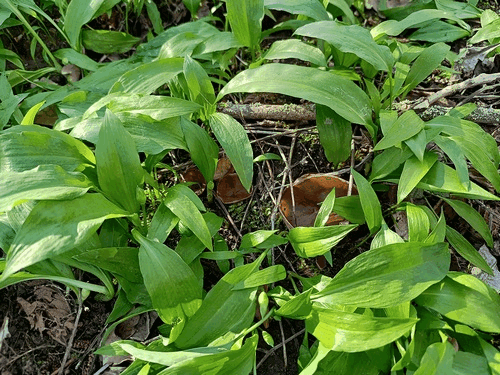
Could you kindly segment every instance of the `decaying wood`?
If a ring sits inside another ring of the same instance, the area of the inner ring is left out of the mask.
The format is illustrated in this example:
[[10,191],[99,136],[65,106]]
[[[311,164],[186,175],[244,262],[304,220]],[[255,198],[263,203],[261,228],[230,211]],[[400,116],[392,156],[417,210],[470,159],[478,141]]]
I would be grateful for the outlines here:
[[[274,105],[265,105],[257,103],[251,104],[241,104],[225,103],[219,106],[219,111],[227,114],[240,121],[243,120],[288,121],[315,121],[316,118],[314,104],[294,105],[296,104]],[[479,106],[465,119],[483,124],[496,125],[500,124],[500,110],[486,107]],[[434,118],[445,114],[453,108],[437,105],[432,105],[424,110],[417,111],[419,115],[424,121],[428,121]],[[393,109],[400,111],[406,111],[412,108],[415,108],[411,102],[395,103]],[[496,79],[500,80],[500,72]]]
[[244,119],[247,120],[267,120],[290,121],[312,121],[316,119],[314,104],[310,104],[298,105],[294,104],[274,105],[270,105],[257,103],[247,104],[236,104],[227,102],[219,105],[219,111],[227,114],[238,120]]

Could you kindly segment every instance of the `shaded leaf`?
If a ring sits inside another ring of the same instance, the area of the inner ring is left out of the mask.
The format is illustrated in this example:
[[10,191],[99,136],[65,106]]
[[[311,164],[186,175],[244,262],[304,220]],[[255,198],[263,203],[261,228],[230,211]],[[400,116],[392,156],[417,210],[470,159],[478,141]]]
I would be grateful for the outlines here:
[[446,238],[453,248],[464,258],[468,261],[475,266],[480,268],[484,271],[493,276],[493,271],[486,261],[468,240],[464,238],[461,234],[452,228],[448,226],[446,228]]
[[321,105],[316,105],[316,123],[321,144],[325,152],[328,161],[333,163],[335,165],[348,159],[351,152],[352,130],[351,124],[328,107]]
[[359,192],[359,195],[364,215],[369,228],[372,234],[376,233],[379,229],[382,223],[383,219],[381,207],[380,203],[375,192],[370,184],[366,179],[353,169],[351,171],[357,187]]

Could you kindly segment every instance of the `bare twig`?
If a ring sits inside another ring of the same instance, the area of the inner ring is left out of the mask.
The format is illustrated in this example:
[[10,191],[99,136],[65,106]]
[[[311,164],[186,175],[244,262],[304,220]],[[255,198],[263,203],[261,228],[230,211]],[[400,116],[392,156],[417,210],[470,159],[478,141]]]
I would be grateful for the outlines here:
[[420,109],[427,109],[431,105],[441,99],[454,94],[458,92],[472,87],[493,83],[500,80],[500,73],[488,74],[484,73],[477,76],[447,87],[431,95],[425,99],[421,102],[416,103],[412,108],[417,110]]
[[225,206],[223,202],[215,195],[214,196],[214,197],[219,205],[223,211],[228,221],[229,221],[233,228],[236,232],[240,239],[242,238],[242,235]]
[[290,337],[283,342],[274,346],[273,348],[269,350],[266,354],[259,362],[256,367],[258,369],[267,359],[272,353],[280,348],[285,344],[286,344],[291,341],[305,332],[305,329],[301,330]]
[[58,375],[62,375],[64,374],[64,370],[66,366],[66,362],[67,362],[71,351],[78,327],[78,325],[81,315],[83,308],[83,302],[80,290],[78,296],[78,302],[77,300],[78,306],[77,315],[75,319],[74,326],[70,337],[68,341],[65,353],[58,372]]

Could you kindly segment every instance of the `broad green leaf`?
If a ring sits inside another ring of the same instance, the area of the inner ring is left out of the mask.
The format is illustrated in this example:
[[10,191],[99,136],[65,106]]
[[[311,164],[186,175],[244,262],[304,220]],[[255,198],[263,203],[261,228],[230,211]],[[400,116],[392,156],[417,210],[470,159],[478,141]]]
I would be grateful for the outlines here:
[[463,185],[465,189],[469,189],[470,185],[469,174],[467,162],[464,154],[457,144],[448,137],[438,135],[433,141],[440,147],[442,151],[446,153],[453,163],[459,178]]
[[418,183],[417,188],[432,191],[448,193],[452,193],[456,195],[473,199],[494,200],[500,200],[499,198],[483,189],[474,183],[471,183],[470,189],[465,189],[456,171],[439,161],[438,160],[420,182]]
[[404,97],[421,82],[426,78],[439,66],[450,50],[450,46],[443,43],[436,43],[425,49],[415,61],[411,67],[405,82],[405,85],[403,89],[403,97]]
[[[444,212],[442,211],[438,221],[437,222],[434,226],[434,228],[427,238],[423,241],[426,243],[431,244],[438,242],[444,242],[446,234],[446,223],[445,219]],[[431,220],[429,220],[431,223],[431,228],[433,224]],[[429,219],[429,215],[427,215],[428,217]]]
[[411,318],[407,319],[399,318],[373,317],[331,309],[321,309],[317,308],[313,309],[312,316],[306,320],[306,328],[310,332],[327,348],[331,350],[343,352],[361,352],[383,346],[392,342],[408,332],[417,323],[418,319]]
[[112,86],[109,93],[120,92],[142,94],[149,94],[153,92],[161,86],[165,84],[182,72],[184,59],[182,58],[165,58],[142,64],[134,69],[130,70],[121,76]]
[[236,75],[219,93],[217,100],[228,94],[238,92],[273,92],[309,100],[315,103],[324,105],[329,107],[341,116],[353,123],[357,123],[373,127],[371,118],[372,112],[371,104],[367,95],[351,81],[333,73],[319,70],[314,68],[283,64],[267,64],[258,68],[246,70]]
[[198,9],[200,6],[200,0],[182,0],[184,4],[191,14],[191,16],[194,18],[196,16]]
[[396,243],[377,248],[363,253],[347,263],[337,275],[320,291],[312,295],[312,299],[321,301],[321,297],[327,297],[329,302],[341,305],[352,305],[360,307],[381,308],[388,307],[412,300],[431,285],[443,279],[448,271],[450,263],[450,255],[446,243],[440,243],[429,245],[417,242]]
[[468,375],[472,373],[479,375],[491,375],[486,357],[471,353],[462,351],[459,351],[455,353],[454,352],[455,356],[453,362],[453,375]]
[[14,206],[22,203],[27,200],[68,200],[76,198],[86,193],[92,185],[90,181],[82,174],[78,172],[66,172],[62,167],[55,165],[44,165],[33,169],[20,172],[13,171],[0,173],[0,212],[8,211]]
[[16,235],[7,254],[7,265],[1,279],[7,278],[15,272],[38,262],[62,254],[87,241],[97,230],[104,220],[119,217],[130,215],[109,201],[100,194],[86,194],[73,200],[57,201],[40,201],[33,209]]
[[[115,346],[119,346],[126,354],[130,354],[136,359],[160,364],[164,366],[173,366],[182,362],[196,358],[219,353],[224,353],[228,351],[226,348],[216,347],[206,347],[189,349],[184,351],[155,351],[152,349],[142,349],[128,343],[127,340],[122,340],[112,344]],[[114,355],[119,354],[115,351]]]
[[292,228],[288,234],[288,238],[298,256],[305,258],[322,255],[329,251],[338,243],[350,232],[359,225],[352,224],[350,225],[339,225],[324,227],[300,227]]
[[460,216],[472,226],[483,238],[486,242],[489,247],[493,248],[494,245],[492,235],[489,228],[482,215],[480,214],[468,204],[464,202],[457,200],[443,198],[456,212]]
[[386,46],[379,45],[375,42],[367,29],[357,25],[346,26],[334,21],[321,21],[308,24],[299,28],[294,32],[296,34],[313,38],[323,39],[340,51],[347,53],[352,53],[370,64],[378,70],[385,71],[390,71],[394,63],[394,58],[391,53],[390,49]]
[[251,275],[246,279],[234,285],[233,290],[239,290],[258,287],[263,285],[270,284],[280,281],[286,278],[287,274],[285,268],[281,265],[275,265],[263,269],[258,271]]
[[267,249],[271,247],[282,245],[288,242],[286,239],[278,235],[275,235],[276,230],[260,230],[248,233],[243,236],[240,245],[240,249],[247,249],[254,248],[263,249]]
[[110,54],[117,53],[119,54],[128,52],[133,47],[140,41],[140,38],[131,35],[125,32],[114,31],[110,30],[83,30],[82,35],[82,43],[85,48],[92,51],[103,54]]
[[45,103],[45,101],[42,101],[36,105],[31,108],[30,109],[26,114],[20,124],[21,125],[33,125],[35,120],[35,118],[39,110]]
[[414,136],[404,141],[405,144],[412,150],[413,154],[417,157],[419,161],[423,162],[424,154],[426,150],[426,147],[428,143],[427,135],[425,129],[423,129],[418,133]]
[[397,195],[397,200],[399,204],[409,195],[429,171],[438,159],[436,154],[432,152],[425,152],[423,161],[419,161],[417,157],[413,156],[406,160],[399,181]]
[[191,199],[180,190],[171,188],[167,192],[167,196],[164,203],[180,220],[186,227],[190,229],[193,233],[209,250],[213,250],[211,236],[206,223],[198,209]]
[[205,179],[208,183],[213,181],[214,176],[217,164],[219,149],[217,145],[204,129],[203,131],[201,127],[186,119],[182,118],[181,121],[181,126],[189,152],[193,161],[199,169]]
[[83,69],[88,70],[92,72],[96,71],[99,67],[99,64],[86,55],[82,54],[71,48],[63,48],[54,52],[54,56],[62,60],[63,64],[73,64]]
[[395,232],[390,229],[384,221],[383,221],[380,229],[377,233],[373,238],[370,246],[370,250],[382,247],[388,245],[398,243],[404,243],[404,240]]
[[359,195],[351,195],[353,196],[336,197],[334,206],[333,211],[334,212],[347,220],[352,223],[361,224],[365,224],[365,219],[362,208]]
[[469,325],[474,328],[487,332],[491,332],[496,333],[500,332],[500,316],[498,312],[500,309],[500,297],[496,291],[478,279],[473,276],[457,272],[449,272],[447,277],[430,287],[419,296],[415,300],[417,304],[430,308],[450,319]]
[[292,58],[310,62],[318,66],[322,66],[326,67],[326,60],[324,54],[320,49],[297,39],[288,39],[280,41],[275,41],[262,58],[267,60],[284,59],[288,59]]
[[367,224],[372,234],[376,233],[379,229],[382,223],[383,219],[381,207],[380,203],[375,192],[370,184],[366,179],[353,169],[351,171],[358,190],[362,208]]
[[408,39],[412,41],[417,40],[421,41],[425,41],[434,43],[445,42],[452,42],[457,40],[472,35],[469,31],[446,22],[438,20],[430,23],[420,28],[411,34]]
[[325,226],[332,211],[335,203],[335,188],[333,188],[322,203],[317,215],[314,223],[314,227],[321,227]]
[[321,3],[315,0],[265,0],[264,4],[266,8],[271,9],[283,11],[287,12],[291,14],[303,15],[318,21],[321,20],[328,20],[329,16],[324,7]]
[[215,102],[215,95],[213,87],[208,75],[201,65],[190,57],[186,55],[184,62],[184,75],[189,88],[189,93],[192,101],[201,105],[213,105]]
[[453,248],[464,258],[468,261],[475,266],[480,268],[484,271],[493,276],[493,271],[490,267],[485,260],[469,241],[462,236],[459,232],[448,226],[446,228],[446,238]]
[[251,145],[247,135],[242,125],[229,115],[221,113],[216,113],[210,116],[210,126],[222,147],[223,147],[235,170],[242,184],[247,191],[251,190],[253,175],[253,153]]
[[403,146],[402,149],[395,147],[391,147],[386,149],[375,157],[372,164],[372,168],[369,180],[371,182],[375,180],[382,179],[394,171],[409,158],[413,155],[412,151],[407,147]]
[[470,44],[475,44],[485,40],[489,40],[500,37],[500,19],[497,19],[480,28],[476,34],[470,39]]
[[[375,365],[368,355],[369,352],[350,353],[334,351],[329,351],[325,357],[321,360],[317,366],[317,371],[313,372],[300,372],[301,375],[325,374],[332,375],[351,375],[355,374],[372,375],[377,375],[381,374],[380,370]],[[321,343],[319,347],[322,347]]]
[[[194,315],[200,306],[202,301],[202,290],[192,270],[175,251],[162,244],[144,237],[137,232],[133,232],[134,236],[141,246],[139,250],[139,262],[142,275],[144,279],[144,283],[152,300],[153,306],[163,321],[168,324],[176,323]],[[167,287],[169,293],[164,293]]]
[[410,111],[405,112],[386,130],[383,129],[384,137],[378,142],[374,148],[374,151],[386,149],[393,146],[398,146],[402,142],[412,137],[418,133],[423,129],[425,124],[414,111],[410,110]]
[[158,240],[159,243],[163,243],[178,223],[180,219],[164,204],[160,204],[155,213],[151,221],[148,232],[147,237],[154,240]]
[[181,362],[170,367],[158,373],[158,375],[180,375],[193,374],[216,375],[225,375],[246,374],[250,373],[254,364],[258,339],[258,335],[256,334],[246,340],[243,346],[230,350],[224,352],[196,358]]
[[385,34],[389,36],[397,36],[407,29],[416,27],[420,24],[436,19],[442,18],[452,20],[458,23],[462,27],[467,30],[470,30],[470,26],[466,23],[458,18],[452,13],[436,9],[425,9],[412,13],[401,21],[391,20],[382,22],[371,30],[371,34],[376,40]]
[[311,293],[313,292],[313,287],[304,292],[292,298],[281,305],[279,309],[275,311],[276,315],[287,317],[294,319],[305,319],[311,314],[312,308],[312,304],[310,300]]
[[454,374],[452,366],[455,353],[453,346],[447,341],[439,343],[434,343],[427,348],[420,362],[420,366],[414,374],[417,375],[452,375]]
[[107,110],[104,120],[99,133],[99,139],[96,145],[96,160],[97,174],[100,187],[103,192],[114,201],[131,213],[139,212],[139,203],[137,197],[137,189],[142,182],[144,172],[141,165],[134,141],[131,136],[124,128],[120,121],[111,111]]
[[80,50],[80,44],[79,39],[82,26],[91,20],[96,12],[102,4],[104,0],[72,0],[69,4],[64,19],[64,29],[69,39],[72,48],[76,50]]
[[20,125],[9,128],[0,135],[0,170],[5,171],[16,171],[20,172],[32,169],[40,165],[47,164],[52,164],[59,165],[68,171],[74,171],[78,166],[82,165],[95,164],[95,157],[91,150],[82,142],[62,132],[45,128],[37,125]]
[[409,242],[424,242],[429,235],[430,226],[430,222],[428,217],[426,213],[422,208],[411,203],[406,203],[406,209],[408,225],[409,239],[408,237]]
[[82,119],[87,119],[94,113],[104,106],[107,106],[113,113],[117,114],[121,112],[126,112],[130,114],[135,114],[146,115],[155,120],[163,120],[169,118],[191,114],[201,108],[198,104],[183,99],[165,96],[161,96],[138,94],[131,94],[115,93],[106,96],[101,99],[88,108],[84,114]]
[[238,41],[245,46],[253,50],[258,46],[261,36],[261,30],[262,20],[264,17],[264,0],[226,0],[227,19],[231,25],[231,29]]
[[222,277],[216,285],[209,291],[200,308],[187,322],[182,332],[175,342],[176,346],[181,349],[205,346],[224,335],[231,332],[238,333],[244,329],[249,327],[255,315],[257,297],[256,292],[257,288],[238,290],[233,290],[234,285],[245,280],[252,274],[257,271],[266,254],[264,252],[257,260],[252,263],[238,267],[230,271]]
[[321,105],[316,105],[316,122],[321,144],[325,153],[327,160],[335,165],[348,159],[351,152],[352,130],[351,124],[328,107]]

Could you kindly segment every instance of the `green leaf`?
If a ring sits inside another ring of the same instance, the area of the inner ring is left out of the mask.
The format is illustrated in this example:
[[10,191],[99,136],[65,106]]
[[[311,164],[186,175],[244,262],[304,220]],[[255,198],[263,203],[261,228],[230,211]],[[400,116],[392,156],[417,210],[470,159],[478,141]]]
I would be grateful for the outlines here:
[[372,168],[369,180],[371,182],[375,180],[382,179],[394,171],[410,157],[413,155],[412,151],[407,147],[403,147],[402,149],[395,147],[391,147],[385,150],[374,158],[372,165]]
[[263,56],[262,58],[267,60],[286,59],[298,59],[310,62],[315,65],[326,67],[326,60],[324,54],[320,49],[297,39],[288,39],[274,42],[267,52]]
[[254,163],[257,162],[268,160],[277,160],[282,161],[282,157],[276,154],[272,153],[265,153],[254,158],[253,161]]
[[370,250],[382,247],[388,245],[398,243],[404,243],[404,240],[395,232],[390,229],[383,220],[381,228],[373,238],[370,246]]
[[274,265],[258,271],[249,276],[248,278],[234,285],[233,290],[239,290],[258,287],[263,285],[270,284],[280,281],[286,278],[287,274],[285,268],[281,265]]
[[90,181],[82,174],[78,172],[66,172],[62,167],[55,165],[43,165],[31,170],[20,172],[9,171],[0,173],[0,212],[8,211],[14,206],[29,200],[68,200],[76,198],[86,193],[92,185]]
[[196,16],[198,9],[200,6],[200,0],[183,0],[183,2],[184,4],[191,14],[191,16],[194,18]]
[[434,21],[420,28],[411,34],[408,39],[412,41],[417,40],[421,41],[425,41],[434,43],[443,42],[451,42],[471,35],[472,34],[468,31],[444,21]]
[[419,206],[410,203],[406,203],[406,208],[409,236],[409,242],[424,242],[429,235],[430,226],[430,222],[428,217],[425,211]]
[[431,191],[449,193],[464,197],[473,199],[494,200],[500,200],[499,198],[483,189],[474,183],[471,183],[470,189],[465,189],[456,171],[439,161],[438,160],[420,182],[418,183],[417,188]]
[[294,297],[282,304],[279,309],[275,311],[275,314],[282,316],[300,320],[305,319],[311,314],[312,308],[312,304],[310,300],[310,297],[314,289],[310,288],[302,293]]
[[387,46],[378,45],[373,39],[368,30],[358,25],[345,26],[335,21],[321,21],[308,24],[299,28],[294,32],[296,34],[313,38],[323,39],[341,52],[354,54],[380,71],[390,71],[394,63],[394,58],[390,50]]
[[2,280],[19,270],[46,259],[62,254],[87,241],[97,230],[106,219],[128,216],[129,214],[110,202],[100,194],[86,194],[73,200],[57,201],[40,201],[33,209],[16,235],[7,254],[7,263],[6,268],[2,276]]
[[126,112],[130,114],[146,115],[157,121],[179,116],[189,115],[201,108],[201,106],[193,102],[182,99],[172,97],[138,94],[133,94],[116,93],[105,96],[87,109],[82,118],[87,119],[105,105],[114,113]]
[[409,331],[416,323],[418,319],[411,318],[407,319],[399,318],[373,317],[331,309],[324,309],[314,308],[312,314],[312,316],[306,320],[306,327],[327,349],[344,352],[360,352],[380,347],[390,343],[394,341]]
[[420,362],[420,366],[414,374],[417,375],[443,375],[447,374],[451,375],[454,374],[452,367],[455,351],[452,345],[447,341],[439,343],[434,343],[427,348]]
[[201,105],[213,105],[215,102],[215,95],[213,87],[208,75],[201,65],[197,61],[193,60],[190,56],[186,56],[184,62],[184,75],[189,88],[190,100]]
[[171,188],[167,190],[167,196],[164,203],[180,220],[186,227],[190,229],[193,233],[209,250],[213,250],[212,239],[206,223],[198,208],[188,196],[182,191],[178,189]]
[[500,316],[497,314],[500,309],[500,297],[496,291],[473,276],[456,272],[449,272],[447,277],[430,287],[414,300],[417,304],[430,308],[450,319],[469,325],[474,328],[487,332],[491,332],[496,333],[500,332]]
[[20,172],[32,169],[40,165],[47,164],[52,164],[59,165],[68,171],[73,171],[82,164],[87,165],[95,163],[95,157],[91,150],[82,142],[62,132],[45,128],[37,125],[21,125],[12,127],[4,131],[0,136],[0,170],[5,171],[16,171]]
[[160,204],[155,213],[152,219],[150,224],[149,229],[147,236],[148,238],[158,240],[159,243],[163,243],[178,223],[180,219],[164,204]]
[[493,248],[494,245],[492,235],[489,229],[488,225],[485,221],[482,215],[480,214],[468,204],[464,202],[457,200],[442,198],[444,200],[455,210],[457,214],[470,224],[483,238],[486,242],[489,247]]
[[237,333],[250,326],[255,314],[257,297],[256,292],[257,288],[238,290],[234,290],[233,287],[244,280],[257,271],[266,254],[264,252],[257,260],[250,264],[238,267],[230,271],[222,277],[216,285],[209,291],[200,308],[187,322],[182,332],[175,342],[176,346],[181,349],[201,346],[205,346],[218,339],[229,332]]
[[487,375],[491,374],[486,357],[463,351],[459,351],[455,353],[455,357],[453,363],[453,375],[468,375],[472,372],[479,375]]
[[404,141],[408,147],[412,150],[413,154],[417,157],[419,161],[423,162],[424,154],[426,150],[427,143],[428,143],[426,131],[422,130],[414,136]]
[[[444,242],[446,234],[446,223],[444,213],[442,210],[438,221],[435,223],[434,228],[427,238],[426,238],[424,242],[427,243],[432,244],[438,242]],[[428,220],[431,222],[431,228],[433,224],[431,219]],[[429,215],[427,215],[428,217],[429,219]],[[431,214],[434,215],[434,213]]]
[[182,117],[181,122],[181,126],[189,152],[193,161],[199,169],[205,179],[208,183],[213,181],[214,176],[217,164],[219,148],[213,140],[207,133],[207,132],[197,125],[190,121]]
[[320,142],[323,148],[328,161],[333,163],[335,165],[348,159],[351,152],[352,130],[351,124],[328,107],[321,105],[316,105],[316,122],[320,140]]
[[267,249],[274,246],[278,246],[287,243],[287,240],[280,236],[274,234],[276,230],[260,230],[248,233],[243,236],[240,245],[240,249],[249,249],[254,248],[263,249]]
[[402,142],[412,137],[418,133],[423,129],[425,124],[414,111],[410,110],[410,111],[405,112],[386,130],[382,129],[385,136],[378,142],[374,148],[374,151],[386,149],[393,146],[398,146]]
[[457,144],[448,137],[439,135],[435,137],[434,142],[440,147],[442,151],[446,153],[453,163],[459,178],[465,189],[469,189],[470,185],[469,174],[467,163],[465,156],[461,149],[457,145]]
[[499,29],[500,25],[500,19],[497,19],[480,28],[477,32],[470,40],[470,44],[475,44],[485,40],[489,40],[500,37],[500,33]]
[[313,68],[282,64],[267,64],[258,68],[246,70],[236,75],[219,93],[217,100],[228,94],[238,92],[273,92],[309,100],[329,107],[341,116],[353,123],[357,123],[373,127],[371,118],[372,112],[371,102],[366,94],[350,80],[340,76]]
[[117,53],[119,54],[128,52],[133,47],[140,41],[140,38],[131,35],[127,33],[109,30],[83,30],[82,35],[82,43],[85,48],[92,51],[103,54],[110,54]]
[[450,50],[450,46],[443,43],[436,43],[425,49],[419,56],[412,65],[405,81],[405,85],[402,92],[403,98],[413,89],[426,78],[439,66]]
[[352,305],[360,307],[381,308],[393,306],[411,300],[420,294],[431,285],[443,279],[448,271],[450,263],[450,255],[446,243],[430,244],[411,242],[408,243],[396,243],[377,248],[363,253],[347,263],[337,275],[320,291],[312,295],[312,299],[321,301],[321,297],[327,297],[330,303],[342,305]]
[[436,154],[431,152],[425,152],[423,161],[419,161],[416,156],[412,156],[405,162],[398,185],[397,198],[398,203],[401,203],[413,190],[429,171],[438,159]]
[[493,276],[493,271],[480,254],[468,240],[464,238],[461,234],[452,228],[448,226],[446,228],[446,238],[453,248],[463,257],[468,261],[475,266],[480,268],[484,271]]
[[358,190],[361,203],[364,215],[371,234],[376,233],[379,229],[382,223],[383,219],[381,207],[380,203],[375,192],[370,184],[366,179],[353,169],[352,168],[351,172],[353,176]]
[[251,190],[253,175],[253,151],[247,135],[242,125],[229,115],[221,113],[214,113],[210,118],[210,126],[222,147],[223,147],[235,170],[242,184],[247,191]]
[[91,0],[90,2],[87,0],[72,0],[69,4],[64,17],[64,30],[67,35],[72,48],[76,50],[80,50],[79,38],[82,26],[91,20],[103,2],[105,0]]
[[24,117],[20,124],[21,125],[33,125],[35,120],[35,118],[39,110],[45,103],[45,101],[42,101],[36,105],[29,109],[29,110]]
[[62,60],[66,64],[73,64],[83,69],[88,70],[92,72],[96,71],[99,67],[99,64],[86,55],[80,53],[71,48],[63,48],[54,52],[54,56]]
[[97,174],[100,187],[105,194],[129,212],[134,213],[138,212],[139,208],[139,203],[137,199],[137,192],[138,186],[142,183],[144,172],[141,165],[134,141],[131,136],[124,128],[120,121],[111,111],[107,110],[104,120],[99,133],[99,139],[96,145],[96,160]]
[[[175,251],[162,244],[144,237],[134,230],[133,232],[134,236],[141,246],[139,250],[139,264],[146,288],[151,298],[154,307],[163,321],[168,324],[176,323],[194,315],[201,305],[202,295],[202,290],[195,275],[191,269]],[[165,293],[165,288],[168,288],[168,293]]]
[[254,49],[258,46],[261,36],[261,28],[262,20],[264,17],[264,0],[226,0],[227,19],[231,26],[232,31],[239,42],[245,46]]
[[317,215],[314,223],[314,227],[321,227],[325,226],[332,211],[335,203],[335,188],[333,188],[322,203]]
[[303,15],[316,20],[328,20],[329,16],[324,7],[321,3],[315,0],[265,0],[264,4],[267,9],[271,9],[283,11],[293,14]]
[[180,375],[193,374],[216,375],[223,375],[246,374],[250,373],[254,364],[258,339],[258,335],[256,334],[246,340],[244,346],[223,352],[195,358],[181,362],[172,366],[165,370],[161,371],[161,375]]
[[350,232],[359,225],[351,224],[353,225],[340,225],[324,227],[300,227],[292,228],[288,234],[288,238],[298,256],[305,258],[322,255],[329,251],[338,243]]
[[361,224],[365,224],[365,219],[362,208],[359,195],[352,195],[354,196],[336,197],[334,206],[333,211],[340,216],[352,223]]
[[184,59],[182,58],[164,58],[147,63],[143,63],[134,69],[130,70],[124,74],[114,83],[109,92],[110,93],[121,92],[143,94],[149,94],[153,92],[161,86],[165,84],[182,72]]

